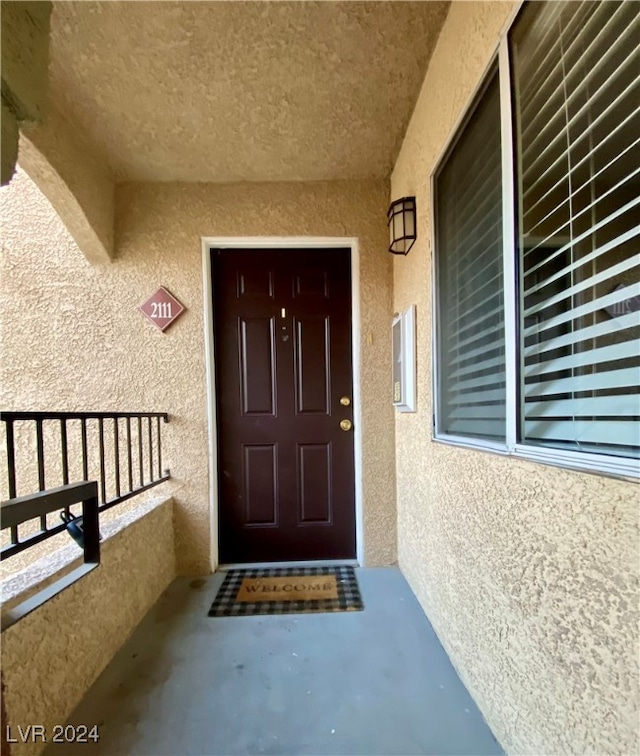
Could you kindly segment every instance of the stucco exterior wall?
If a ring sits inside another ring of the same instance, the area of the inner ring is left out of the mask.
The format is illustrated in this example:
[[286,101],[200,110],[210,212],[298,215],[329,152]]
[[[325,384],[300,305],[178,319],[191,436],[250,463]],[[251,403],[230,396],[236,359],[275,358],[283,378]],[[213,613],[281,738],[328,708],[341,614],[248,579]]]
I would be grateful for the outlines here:
[[19,145],[19,165],[32,179],[49,200],[83,254],[91,263],[109,263],[113,254],[114,218],[114,185],[108,169],[88,144],[77,127],[69,125],[63,115],[55,107],[50,107],[44,122],[22,132]]
[[2,98],[1,185],[6,185],[14,174],[18,149],[19,127],[25,123],[41,121],[45,113],[48,95],[49,33],[52,3],[40,1],[25,2],[19,1],[7,2],[3,0],[1,8],[2,19],[0,52],[1,58]]
[[497,46],[500,33],[512,9],[511,3],[455,3],[452,7],[439,40],[392,177],[392,198],[416,194],[418,211],[418,240],[409,255],[394,262],[394,310],[417,304],[418,412],[396,416],[396,448],[399,563],[457,668],[504,748],[510,753],[547,754],[638,754],[638,571],[640,560],[638,529],[639,489],[632,483],[569,471],[435,443],[431,439],[432,411],[431,358],[431,281],[430,174]]
[[[365,562],[369,565],[389,564],[396,560],[396,531],[393,415],[389,400],[392,260],[386,249],[387,186],[382,181],[297,184],[218,185],[208,184],[124,184],[116,192],[116,260],[107,266],[90,266],[38,190],[23,173],[0,193],[0,210],[5,218],[3,252],[0,262],[0,352],[0,403],[5,409],[34,410],[168,411],[172,420],[163,430],[163,459],[174,479],[167,485],[175,501],[176,553],[181,574],[210,572],[210,507],[201,236],[358,236],[360,251],[361,370]],[[186,306],[187,312],[163,335],[137,311],[137,307],[162,283]]]
[[[2,636],[2,666],[7,717],[2,725],[11,727],[13,739],[20,740],[18,725],[26,732],[27,725],[40,723],[51,737],[54,725],[64,724],[75,707],[130,634],[175,577],[175,558],[173,546],[172,501],[167,499],[153,507],[137,520],[104,540],[101,546],[101,563],[98,568],[4,632]],[[43,750],[42,741],[11,744],[13,756],[35,756]]]

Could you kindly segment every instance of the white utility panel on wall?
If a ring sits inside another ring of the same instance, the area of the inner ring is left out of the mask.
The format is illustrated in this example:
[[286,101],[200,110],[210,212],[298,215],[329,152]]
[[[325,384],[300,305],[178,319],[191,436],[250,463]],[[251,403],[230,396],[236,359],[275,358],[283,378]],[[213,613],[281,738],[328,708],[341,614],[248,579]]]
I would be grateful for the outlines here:
[[393,404],[399,412],[415,412],[416,408],[416,307],[413,305],[394,317],[392,325],[393,367]]

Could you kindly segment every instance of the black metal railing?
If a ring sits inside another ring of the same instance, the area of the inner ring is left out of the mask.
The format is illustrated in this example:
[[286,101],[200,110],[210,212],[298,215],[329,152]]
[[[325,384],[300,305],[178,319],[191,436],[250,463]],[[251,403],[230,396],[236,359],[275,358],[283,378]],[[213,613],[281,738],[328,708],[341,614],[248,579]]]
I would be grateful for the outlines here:
[[[55,486],[66,486],[72,481],[97,481],[99,497],[99,511],[104,511],[169,479],[170,471],[162,468],[162,442],[161,425],[170,421],[167,413],[133,413],[3,412],[0,416],[5,428],[6,470],[8,501],[16,499],[19,488],[21,495],[42,492]],[[5,559],[66,529],[66,523],[47,524],[47,513],[39,514],[40,530],[21,538],[17,523],[10,525],[10,543],[1,549],[0,558]],[[28,480],[20,485],[21,472]],[[63,510],[68,518],[70,511],[68,506]]]
[[83,550],[83,564],[76,567],[22,602],[18,606],[8,609],[3,609],[1,620],[1,628],[3,632],[22,618],[89,573],[100,564],[100,538],[98,524],[98,490],[96,482],[85,482],[71,484],[2,502],[0,509],[1,528],[14,530],[21,524],[61,509],[70,512],[70,507],[78,503],[82,503],[82,517],[76,521],[82,523],[81,537],[79,542]]

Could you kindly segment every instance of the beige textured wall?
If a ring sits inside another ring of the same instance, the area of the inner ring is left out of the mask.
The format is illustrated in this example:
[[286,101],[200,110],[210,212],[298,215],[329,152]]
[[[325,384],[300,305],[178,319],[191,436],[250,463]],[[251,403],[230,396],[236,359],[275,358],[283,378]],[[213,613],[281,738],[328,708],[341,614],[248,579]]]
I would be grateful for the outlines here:
[[387,177],[400,144],[437,35],[447,11],[448,2],[300,2],[296,0],[273,2],[56,2],[52,16],[50,81],[51,99],[75,126],[86,129],[120,183],[126,181],[240,182],[372,179]]
[[499,740],[509,753],[550,754],[586,753],[630,754],[639,752],[638,640],[639,490],[635,484],[515,460],[431,442],[431,241],[429,179],[435,163],[498,44],[499,34],[511,10],[511,3],[454,3],[438,43],[392,178],[392,197],[416,193],[419,218],[419,239],[407,258],[399,258],[394,265],[394,305],[397,310],[416,302],[418,322],[418,413],[396,416],[399,563],[454,662]]
[[14,173],[18,147],[18,127],[25,122],[39,122],[43,117],[46,109],[48,90],[49,39],[50,18],[52,2],[14,0],[10,2],[3,0],[1,7],[1,44],[2,106],[1,179],[2,185],[8,183]]
[[[17,410],[87,410],[168,411],[172,420],[163,433],[163,456],[174,477],[169,487],[175,500],[176,548],[179,571],[186,575],[210,571],[210,539],[207,402],[205,381],[201,236],[311,235],[318,236],[356,236],[360,241],[361,368],[362,372],[365,560],[370,565],[393,563],[396,557],[396,531],[393,416],[389,398],[392,260],[386,249],[387,188],[384,182],[231,185],[191,184],[132,184],[119,186],[116,193],[117,257],[109,266],[91,267],[37,189],[23,173],[0,193],[0,210],[4,219],[4,246],[0,264],[0,406]],[[161,284],[167,286],[188,310],[165,334],[160,334],[135,308]]]
[[3,99],[1,106],[1,146],[0,182],[4,185],[8,183],[14,174],[17,162],[19,135],[19,123],[15,115],[5,103]]
[[[173,546],[172,501],[168,499],[128,526],[103,542],[101,548],[101,566],[3,633],[2,638],[2,663],[7,721],[17,739],[18,725],[25,729],[28,724],[42,724],[50,735],[54,725],[64,723],[88,689],[175,576],[175,558]],[[36,756],[42,749],[42,743],[14,744],[11,752],[16,756]]]
[[88,144],[77,124],[71,126],[56,108],[50,107],[44,122],[37,126],[24,130],[21,135],[19,149],[19,165],[32,179],[49,200],[85,257],[93,263],[108,263],[113,255],[114,225],[114,186],[110,173]]
[[47,1],[4,0],[1,4],[2,23],[1,32],[2,96],[19,121],[40,121],[45,113],[48,93],[49,35],[52,3]]

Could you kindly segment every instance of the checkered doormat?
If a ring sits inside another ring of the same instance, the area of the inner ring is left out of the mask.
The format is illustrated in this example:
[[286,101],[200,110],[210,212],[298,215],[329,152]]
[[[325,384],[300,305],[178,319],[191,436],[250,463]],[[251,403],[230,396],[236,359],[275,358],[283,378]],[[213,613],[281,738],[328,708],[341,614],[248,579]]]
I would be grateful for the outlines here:
[[209,617],[240,616],[266,614],[273,615],[299,613],[359,611],[364,609],[354,568],[346,566],[328,567],[245,569],[233,569],[228,572],[208,613]]

